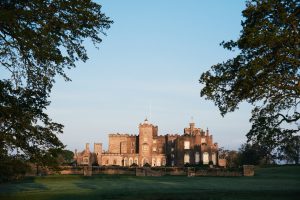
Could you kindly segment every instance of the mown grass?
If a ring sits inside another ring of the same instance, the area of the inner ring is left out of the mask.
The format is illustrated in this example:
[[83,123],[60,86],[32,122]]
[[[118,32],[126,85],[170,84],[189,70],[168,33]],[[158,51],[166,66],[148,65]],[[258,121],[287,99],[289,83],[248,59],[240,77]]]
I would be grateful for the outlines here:
[[283,167],[261,168],[256,171],[256,176],[252,177],[196,177],[174,176],[152,177],[139,177],[119,175],[103,175],[88,177],[74,175],[54,176],[28,178],[22,181],[3,184],[0,185],[0,199],[20,199],[24,200],[39,199],[72,199],[76,200],[83,199],[265,199],[299,199],[300,193],[300,166],[285,166]]

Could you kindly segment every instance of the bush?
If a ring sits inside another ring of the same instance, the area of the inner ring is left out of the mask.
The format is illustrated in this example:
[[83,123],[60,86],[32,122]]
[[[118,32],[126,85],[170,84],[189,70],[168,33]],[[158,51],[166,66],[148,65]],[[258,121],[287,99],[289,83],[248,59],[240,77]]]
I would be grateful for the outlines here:
[[145,167],[150,167],[152,166],[148,163],[146,163],[142,166]]
[[134,163],[129,166],[131,167],[137,167],[139,166],[135,163]]
[[30,171],[30,168],[27,162],[23,160],[19,159],[11,158],[7,157],[5,160],[1,160],[0,165],[0,182],[4,182],[18,179],[22,178],[25,176],[26,172]]
[[184,167],[190,167],[193,166],[189,163],[186,163],[185,162]]

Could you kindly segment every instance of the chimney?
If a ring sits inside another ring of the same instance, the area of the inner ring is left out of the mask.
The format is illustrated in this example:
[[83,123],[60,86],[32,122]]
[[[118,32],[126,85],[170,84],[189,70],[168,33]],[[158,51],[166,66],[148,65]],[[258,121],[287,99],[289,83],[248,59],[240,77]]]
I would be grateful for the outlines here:
[[89,145],[89,143],[86,143],[86,147],[85,150],[88,154],[90,152]]

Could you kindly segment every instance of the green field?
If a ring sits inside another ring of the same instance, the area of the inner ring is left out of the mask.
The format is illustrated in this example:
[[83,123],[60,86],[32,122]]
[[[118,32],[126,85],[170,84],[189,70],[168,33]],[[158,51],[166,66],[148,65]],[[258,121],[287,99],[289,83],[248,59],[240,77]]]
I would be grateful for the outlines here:
[[9,199],[31,200],[36,199],[40,200],[45,199],[74,199],[151,199],[245,199],[300,199],[300,166],[285,166],[283,167],[263,168],[256,170],[256,176],[252,177],[196,177],[174,176],[152,177],[141,177],[117,175],[101,175],[89,177],[84,177],[75,175],[53,176],[31,178],[18,182],[0,184],[0,199],[10,200]]

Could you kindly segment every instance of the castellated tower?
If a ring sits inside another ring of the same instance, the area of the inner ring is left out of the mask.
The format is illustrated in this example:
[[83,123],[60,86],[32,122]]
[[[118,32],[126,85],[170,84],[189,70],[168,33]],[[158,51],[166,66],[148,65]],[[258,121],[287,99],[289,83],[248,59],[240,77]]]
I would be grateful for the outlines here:
[[101,163],[102,149],[102,143],[94,143],[94,151],[96,158],[97,163],[100,167]]
[[145,119],[145,121],[141,124],[139,126],[139,158],[141,165],[143,165],[147,163],[151,165],[151,164],[152,156],[151,158],[152,153],[153,137],[157,136],[157,126],[155,126],[149,123],[147,119]]
[[89,155],[90,151],[89,143],[86,143],[85,151],[87,155],[88,153]]

